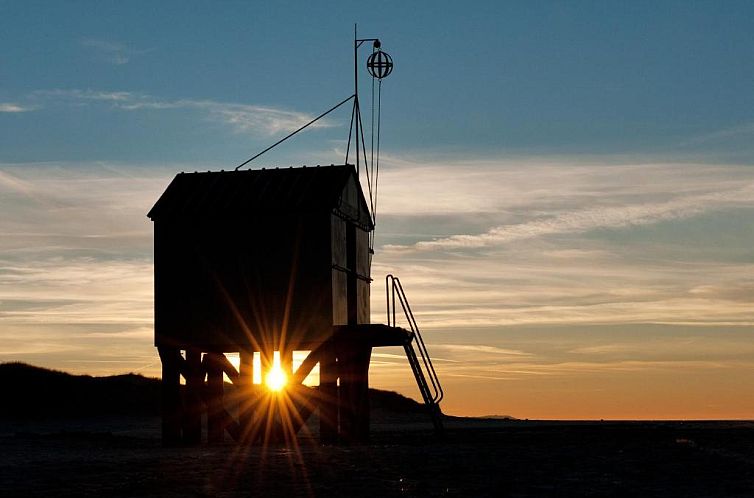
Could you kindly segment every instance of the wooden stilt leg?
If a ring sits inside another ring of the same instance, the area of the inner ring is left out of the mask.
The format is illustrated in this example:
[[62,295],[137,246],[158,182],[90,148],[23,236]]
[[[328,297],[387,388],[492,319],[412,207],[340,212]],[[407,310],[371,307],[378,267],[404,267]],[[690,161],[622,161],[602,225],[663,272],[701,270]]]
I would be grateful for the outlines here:
[[177,349],[167,348],[158,348],[161,360],[162,368],[161,395],[162,399],[162,438],[163,444],[169,446],[179,444],[181,439],[181,412],[180,385],[180,353]]
[[278,416],[277,409],[277,404],[275,398],[266,387],[267,378],[274,365],[274,351],[270,348],[265,346],[260,352],[261,368],[261,378],[262,380],[260,402],[257,410],[257,421],[261,425],[260,429],[261,443],[266,444],[276,441],[279,434],[277,420]]
[[337,366],[338,368],[336,351],[333,343],[321,345],[320,365],[319,405],[320,417],[320,440],[324,443],[335,443],[338,439],[338,392],[337,379],[338,377]]
[[253,429],[253,411],[254,403],[253,380],[253,351],[242,351],[239,353],[240,359],[239,375],[240,393],[241,397],[239,407],[239,420],[243,442],[247,443],[251,442]]
[[289,349],[285,349],[280,351],[281,368],[286,375],[288,380],[290,381],[292,377],[293,373],[293,350]]
[[279,440],[287,443],[295,438],[295,433],[293,433],[294,421],[300,416],[296,411],[295,406],[291,401],[290,397],[294,395],[293,387],[291,383],[293,380],[293,350],[290,348],[282,348],[280,351],[280,367],[286,377],[287,383],[283,391],[277,398],[282,401],[278,406],[278,422]]
[[217,357],[218,353],[207,353],[205,360],[207,375],[207,396],[206,401],[207,405],[208,437],[208,443],[213,444],[222,443],[224,438],[223,415],[223,373],[221,364]]
[[342,441],[350,443],[360,443],[368,441],[369,425],[368,372],[371,349],[363,344],[349,341],[345,343],[339,348],[338,359],[338,365],[340,376],[340,425]]
[[274,351],[270,349],[262,349],[260,353],[261,381],[263,386],[265,385],[267,376],[269,373],[273,366]]
[[302,384],[304,380],[311,372],[314,367],[319,363],[320,353],[320,349],[315,349],[308,354],[297,368],[296,371],[290,379],[287,389],[289,399],[287,406],[290,411],[288,419],[290,423],[286,428],[290,436],[295,436],[304,425],[312,414],[319,407],[319,401],[316,388],[309,387]]
[[354,382],[354,390],[355,420],[353,434],[354,441],[360,443],[364,443],[369,440],[370,418],[369,389],[368,374],[371,356],[371,347],[362,347],[357,350],[357,354],[355,359],[354,370],[355,377]]
[[356,371],[355,367],[356,353],[351,343],[345,344],[341,343],[338,349],[338,370],[340,382],[339,385],[339,405],[340,431],[341,441],[348,443],[352,442],[354,438],[355,412],[355,376]]
[[200,443],[202,430],[201,417],[203,406],[201,396],[201,392],[204,386],[204,373],[201,360],[201,351],[194,348],[186,350],[186,370],[185,374],[186,378],[185,395],[184,399],[185,409],[183,424],[183,438],[185,444],[195,445]]

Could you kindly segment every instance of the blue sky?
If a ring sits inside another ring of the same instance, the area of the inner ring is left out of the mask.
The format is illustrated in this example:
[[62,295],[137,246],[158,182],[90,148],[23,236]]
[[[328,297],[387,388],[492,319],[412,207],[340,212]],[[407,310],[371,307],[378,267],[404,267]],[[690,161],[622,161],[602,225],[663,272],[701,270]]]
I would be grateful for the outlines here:
[[[393,271],[403,279],[448,387],[448,410],[466,414],[505,413],[523,417],[754,417],[754,347],[750,340],[754,318],[754,91],[754,6],[749,2],[667,2],[385,2],[371,6],[342,2],[0,2],[0,339],[0,360],[16,359],[81,372],[159,371],[152,346],[151,227],[144,216],[176,171],[231,168],[351,93],[353,22],[364,37],[379,36],[397,66],[383,86],[383,166],[375,264],[374,320],[381,318],[381,274]],[[339,163],[343,160],[349,113],[346,108],[256,162],[256,166]],[[405,363],[388,350],[375,357],[373,383],[415,395]],[[362,71],[361,104],[368,110],[370,83]],[[701,387],[677,394],[679,382]]]
[[[350,40],[354,20],[365,35],[382,37],[395,56],[398,67],[385,91],[386,141],[393,150],[442,150],[461,154],[498,153],[606,153],[693,156],[703,153],[729,162],[751,157],[749,124],[753,98],[749,89],[754,73],[751,35],[752,6],[747,2],[518,2],[443,3],[391,2],[369,7],[327,2],[317,4],[225,2],[95,3],[7,2],[1,7],[3,36],[2,99],[45,111],[4,120],[3,151],[9,160],[91,160],[163,161],[168,152],[173,159],[207,162],[234,161],[265,141],[256,136],[231,137],[216,123],[196,124],[203,111],[189,108],[171,112],[114,112],[108,101],[71,113],[72,102],[40,92],[55,90],[127,91],[161,102],[183,100],[258,105],[314,114],[351,93]],[[40,133],[49,139],[43,143],[36,139]],[[160,127],[159,137],[149,127]],[[342,129],[331,135],[342,138]]]

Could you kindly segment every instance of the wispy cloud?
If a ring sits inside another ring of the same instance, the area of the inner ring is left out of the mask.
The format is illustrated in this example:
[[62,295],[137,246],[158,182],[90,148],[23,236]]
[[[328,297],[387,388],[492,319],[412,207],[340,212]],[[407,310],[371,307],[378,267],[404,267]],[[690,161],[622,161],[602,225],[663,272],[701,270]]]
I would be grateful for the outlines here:
[[[371,356],[372,358],[393,359],[397,360],[401,362],[406,362],[406,355],[402,354],[384,353],[372,352]],[[461,360],[457,360],[432,356],[432,362],[442,362],[459,363]]]
[[703,360],[626,360],[624,361],[581,361],[583,362],[573,361],[558,363],[521,363],[510,366],[504,366],[487,370],[510,375],[556,375],[561,376],[591,374],[610,372],[637,372],[658,369],[668,370],[673,369],[716,369],[733,368],[739,366],[733,363]]
[[60,367],[67,361],[75,360],[74,371],[93,373],[112,373],[112,367],[93,367],[94,362],[118,359],[126,369],[155,361],[149,337],[152,329],[152,279],[151,226],[145,214],[169,180],[172,167],[119,168],[117,164],[90,164],[48,163],[42,164],[0,165],[0,208],[6,215],[0,219],[0,340],[4,357]]
[[512,356],[516,357],[531,356],[531,354],[523,351],[503,348],[488,345],[472,344],[438,344],[433,346],[433,349],[442,349],[456,353],[471,353],[475,355],[486,354]]
[[[615,390],[644,374],[654,379],[675,379],[679,374],[702,377],[743,378],[754,363],[746,336],[754,322],[751,214],[754,167],[683,164],[621,165],[492,161],[448,163],[387,161],[383,175],[383,213],[377,233],[372,310],[375,322],[385,320],[380,276],[390,272],[400,276],[448,396],[445,408],[451,413],[488,413],[489,405],[473,407],[481,398],[526,399],[524,395],[498,396],[496,389],[536,391],[548,406],[510,409],[500,400],[498,413],[550,414],[561,398],[546,398],[554,385],[578,385],[578,390]],[[152,343],[152,227],[145,214],[176,171],[194,166],[136,166],[102,163],[0,164],[0,287],[0,352],[10,358],[91,373],[107,373],[144,367],[150,375],[160,373]],[[529,237],[514,237],[480,246],[386,251],[379,242],[412,248],[417,242],[447,239],[458,233],[484,234],[496,226],[536,226],[545,219],[562,224]],[[412,374],[401,349],[375,352],[373,383],[417,396]],[[127,92],[88,92],[66,98],[112,106],[143,102]],[[646,340],[668,333],[666,341]],[[653,326],[651,336],[636,333]],[[728,338],[719,332],[727,323]],[[670,393],[678,384],[668,381]]]
[[82,46],[93,51],[100,60],[117,65],[127,64],[134,57],[150,52],[151,49],[140,50],[132,48],[121,42],[111,41],[99,39],[87,38],[80,41]]
[[7,102],[5,103],[0,103],[0,113],[20,113],[29,112],[35,110],[36,108],[32,106],[25,105],[14,103]]
[[421,326],[431,330],[570,324],[671,323],[698,326],[723,325],[746,326],[753,323],[751,264],[746,257],[754,237],[747,224],[754,209],[754,168],[747,165],[667,164],[583,163],[542,159],[466,161],[410,161],[387,158],[384,171],[374,267],[374,274],[393,273],[401,276]]
[[654,359],[661,358],[666,360],[696,358],[715,358],[729,360],[744,358],[751,358],[754,354],[754,344],[750,341],[740,338],[730,338],[718,333],[715,340],[707,339],[703,337],[689,337],[665,336],[658,334],[653,337],[630,341],[625,339],[620,342],[600,342],[599,344],[581,345],[568,351],[568,354],[579,355],[595,358],[613,358],[621,360],[627,360],[634,358]]
[[[33,92],[33,96],[43,99],[52,99],[58,101],[74,101],[78,103],[86,102],[106,104],[115,109],[126,111],[156,111],[179,110],[201,112],[210,119],[226,124],[238,133],[273,135],[292,131],[312,120],[314,116],[306,113],[267,106],[249,104],[222,102],[206,99],[180,99],[176,100],[162,99],[150,95],[132,92],[71,89],[67,90],[57,89]],[[322,120],[312,124],[313,129],[333,126],[329,122]]]
[[745,123],[739,125],[717,130],[702,134],[685,141],[679,145],[684,146],[694,146],[704,144],[711,142],[723,141],[729,139],[739,137],[745,137],[754,135],[754,123]]
[[567,157],[505,157],[473,160],[432,157],[410,159],[384,155],[381,160],[380,185],[381,194],[380,213],[388,215],[462,214],[467,213],[475,215],[488,213],[516,215],[521,213],[538,216],[597,205],[604,206],[664,202],[680,196],[712,194],[736,189],[752,181],[751,167],[747,165],[730,165],[645,161],[631,162],[624,158],[602,157],[571,158]]
[[703,212],[737,205],[744,206],[754,202],[754,182],[738,189],[704,195],[684,196],[664,202],[647,202],[618,206],[610,206],[583,209],[546,216],[532,221],[495,227],[482,234],[461,234],[429,241],[421,241],[410,246],[386,245],[384,250],[426,250],[468,248],[478,248],[507,243],[519,240],[556,234],[581,233],[597,229],[617,229],[650,224],[690,217]]
[[381,176],[385,200],[380,202],[382,216],[405,217],[427,215],[456,216],[466,228],[489,223],[483,231],[456,233],[428,238],[424,228],[411,244],[386,243],[382,248],[387,251],[422,251],[484,248],[529,239],[562,234],[578,234],[601,229],[622,229],[684,219],[718,210],[750,206],[754,203],[754,176],[749,166],[714,166],[699,164],[567,164],[534,163],[530,160],[485,161],[429,164],[387,159],[387,170]]

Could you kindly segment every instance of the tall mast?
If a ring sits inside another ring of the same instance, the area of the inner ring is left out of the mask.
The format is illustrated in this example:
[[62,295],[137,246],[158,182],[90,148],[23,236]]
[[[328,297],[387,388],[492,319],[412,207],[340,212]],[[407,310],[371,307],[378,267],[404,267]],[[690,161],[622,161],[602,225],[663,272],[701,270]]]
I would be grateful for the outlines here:
[[358,72],[357,55],[359,44],[357,37],[357,25],[355,22],[354,27],[354,101],[354,115],[356,116],[355,123],[355,131],[356,145],[355,149],[356,153],[356,157],[357,179],[360,174],[359,129],[359,123],[358,114],[360,111],[359,107],[358,88]]

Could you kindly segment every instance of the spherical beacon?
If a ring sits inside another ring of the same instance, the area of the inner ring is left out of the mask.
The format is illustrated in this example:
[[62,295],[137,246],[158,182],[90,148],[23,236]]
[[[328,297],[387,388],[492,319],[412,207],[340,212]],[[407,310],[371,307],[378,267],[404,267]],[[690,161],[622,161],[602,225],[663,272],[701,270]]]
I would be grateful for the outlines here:
[[372,76],[378,79],[383,79],[391,73],[393,69],[393,62],[391,57],[384,51],[379,50],[372,53],[367,60],[367,69]]

